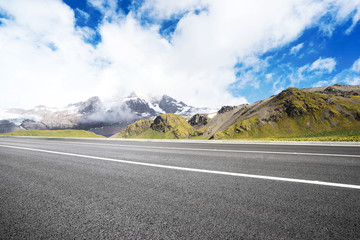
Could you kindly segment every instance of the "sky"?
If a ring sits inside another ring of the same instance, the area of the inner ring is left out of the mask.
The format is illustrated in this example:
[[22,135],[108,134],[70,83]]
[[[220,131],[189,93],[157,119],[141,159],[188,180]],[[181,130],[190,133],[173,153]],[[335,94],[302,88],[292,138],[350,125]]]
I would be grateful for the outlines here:
[[0,0],[0,108],[31,108],[38,105],[58,107],[85,100],[93,96],[98,96],[104,101],[116,101],[134,92],[143,97],[156,97],[166,94],[193,106],[218,108],[224,105],[236,105],[254,102],[274,95],[289,87],[305,88],[338,84],[360,85],[360,0],[251,0],[65,0]]

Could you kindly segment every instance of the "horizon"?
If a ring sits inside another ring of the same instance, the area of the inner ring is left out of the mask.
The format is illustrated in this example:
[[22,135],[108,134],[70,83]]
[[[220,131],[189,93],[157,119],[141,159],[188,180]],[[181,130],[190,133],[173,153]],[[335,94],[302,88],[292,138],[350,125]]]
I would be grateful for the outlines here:
[[61,107],[97,96],[103,101],[125,97],[133,91],[140,95],[168,95],[191,106],[218,108],[225,105],[239,105],[247,102],[252,103],[276,94],[289,87],[306,88],[339,84],[360,85],[360,0],[346,1],[335,0],[271,1],[257,0],[250,3],[241,3],[237,1],[195,0],[182,1],[150,0],[139,1],[119,0],[68,0],[34,1],[18,0],[10,1],[0,0],[0,23],[1,55],[0,64],[2,88],[0,108],[30,108],[40,105],[52,107]]

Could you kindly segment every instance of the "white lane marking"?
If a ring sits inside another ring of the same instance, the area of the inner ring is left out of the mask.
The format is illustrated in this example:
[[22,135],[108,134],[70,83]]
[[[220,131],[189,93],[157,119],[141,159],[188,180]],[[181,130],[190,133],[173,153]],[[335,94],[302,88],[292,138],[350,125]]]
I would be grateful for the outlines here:
[[[152,146],[133,145],[117,144],[92,143],[86,142],[55,141],[48,141],[47,143],[55,142],[65,144],[76,144],[104,146],[127,147],[139,148],[152,149],[160,149],[177,150],[200,151],[205,152],[203,151],[220,152],[246,153],[269,154],[274,154],[291,155],[314,156],[342,157],[359,158],[360,158],[360,155],[337,154],[319,153],[294,152],[283,152],[267,151],[245,150],[237,150],[217,149],[195,148],[170,147]],[[16,141],[15,143],[22,142],[20,141]],[[25,141],[21,143],[29,143]],[[42,141],[36,141],[39,142],[44,142]]]
[[70,156],[84,158],[123,163],[137,165],[152,167],[169,169],[185,171],[204,173],[232,176],[248,178],[262,179],[269,180],[299,183],[328,186],[345,188],[354,189],[360,189],[360,185],[345,184],[339,183],[310,180],[290,178],[278,177],[261,175],[247,174],[231,172],[201,169],[182,167],[171,166],[167,165],[139,162],[124,160],[108,158],[77,154],[62,152],[31,148],[22,147],[6,145],[0,145],[0,147],[8,148],[25,150],[39,152],[49,153],[53,154]]

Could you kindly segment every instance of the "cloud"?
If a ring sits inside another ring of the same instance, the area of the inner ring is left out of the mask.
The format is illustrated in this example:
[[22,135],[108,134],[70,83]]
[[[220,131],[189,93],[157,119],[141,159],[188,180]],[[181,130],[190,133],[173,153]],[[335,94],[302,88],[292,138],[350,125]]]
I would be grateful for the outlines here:
[[351,68],[343,70],[343,71],[336,76],[338,79],[342,79],[344,83],[352,85],[360,85],[360,58],[356,60],[351,67]]
[[79,14],[84,20],[86,23],[89,19],[90,17],[90,13],[89,15],[87,12],[85,12],[82,10],[78,8],[76,8],[75,11],[79,13]]
[[360,20],[360,1],[356,0],[349,0],[345,1],[341,0],[336,0],[335,2],[334,0],[334,5],[338,7],[337,19],[346,19],[350,17],[352,18],[352,23],[345,33],[350,34],[353,30]]
[[310,65],[310,69],[311,71],[324,72],[331,73],[335,69],[336,63],[335,59],[333,58],[324,58],[326,59],[319,58],[319,59],[312,63],[311,67]]
[[307,64],[301,67],[296,70],[295,71],[292,67],[291,69],[291,73],[289,74],[290,84],[292,86],[296,86],[301,82],[307,80],[307,76],[309,75],[310,66],[311,65]]
[[209,4],[208,1],[204,0],[183,0],[179,1],[169,0],[145,0],[145,1],[141,8],[142,12],[150,12],[151,16],[156,18],[163,19],[170,18],[175,15],[181,14],[186,12],[190,12],[206,8]]
[[304,44],[305,43],[301,43],[291,48],[290,53],[290,54],[294,55],[298,55],[296,54],[303,48]]
[[0,1],[0,6],[11,17],[0,27],[1,51],[0,66],[2,90],[0,103],[4,107],[33,107],[40,104],[53,105],[59,106],[69,104],[65,101],[81,101],[90,94],[95,94],[94,84],[97,80],[98,68],[95,64],[97,57],[92,46],[83,41],[84,33],[74,28],[74,11],[60,1],[17,1]]
[[273,87],[273,94],[277,94],[284,90],[285,89],[284,87],[284,83],[279,79],[273,82],[273,84],[272,89]]
[[321,86],[332,85],[336,83],[339,83],[353,85],[360,85],[360,58],[353,63],[351,67],[345,69],[335,75],[332,79],[328,80],[322,80],[317,82],[313,84],[314,88],[316,86]]
[[360,85],[360,77],[353,77],[355,78],[347,79],[345,80],[346,84],[353,85]]
[[117,11],[118,7],[118,3],[117,0],[88,0],[88,3],[99,10],[104,16],[104,20],[109,21],[115,21],[124,16],[123,15],[122,13]]
[[360,58],[356,60],[353,64],[351,69],[353,72],[360,73]]
[[[182,1],[158,0],[145,0],[140,8],[131,10],[127,16],[120,11],[116,0],[89,0],[90,6],[98,9],[104,15],[96,29],[76,26],[75,11],[59,0],[39,1],[17,0],[0,0],[0,8],[13,17],[6,20],[0,27],[0,68],[3,92],[0,98],[1,107],[29,107],[40,104],[59,106],[85,99],[97,94],[102,98],[122,97],[135,90],[140,95],[152,95],[167,94],[191,105],[217,107],[227,104],[240,104],[246,102],[246,98],[233,96],[228,88],[238,81],[237,87],[251,86],[259,89],[263,80],[256,77],[266,66],[266,61],[260,60],[260,56],[270,50],[282,47],[297,39],[305,29],[319,24],[323,15],[330,14],[336,23],[346,20],[358,5],[353,2],[349,5],[343,1],[323,0],[277,0],[273,1],[261,0],[248,1],[186,0]],[[172,18],[177,15],[180,19],[170,37],[165,39],[159,32],[161,22]],[[336,64],[329,59],[321,59],[312,65],[313,70],[332,72]],[[95,46],[88,43],[90,38],[97,33],[101,36],[101,42]],[[244,71],[251,69],[253,74],[237,74],[236,64],[244,64]],[[145,15],[152,20],[145,24],[140,20]],[[357,22],[357,18],[353,18],[353,22]],[[274,85],[277,89],[280,83]]]
[[338,81],[338,80],[336,77],[331,80],[325,80],[319,81],[313,84],[312,87],[319,87],[333,85],[337,83]]
[[325,82],[330,82],[325,80],[317,81],[317,79],[319,76],[323,79],[324,75],[329,74],[334,71],[336,64],[336,60],[333,58],[324,58],[324,59],[320,57],[320,58],[315,61],[311,64],[307,64],[300,67],[296,69],[296,68],[291,67],[289,68],[290,74],[289,73],[290,85],[293,86],[298,86],[300,82],[308,81],[306,82],[315,81],[317,82],[312,85],[315,86],[325,84]]

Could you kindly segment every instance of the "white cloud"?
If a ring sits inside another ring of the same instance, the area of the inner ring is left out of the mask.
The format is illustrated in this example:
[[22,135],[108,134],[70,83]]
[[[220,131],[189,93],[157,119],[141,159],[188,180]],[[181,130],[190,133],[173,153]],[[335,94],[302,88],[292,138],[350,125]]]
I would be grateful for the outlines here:
[[333,85],[337,83],[338,79],[336,77],[331,80],[327,80],[329,81],[325,80],[319,81],[313,84],[312,87],[319,87]]
[[279,79],[273,82],[273,94],[277,94],[279,93],[285,89],[284,87],[284,83]]
[[353,77],[355,78],[347,79],[346,78],[345,82],[350,85],[360,85],[360,77]]
[[292,86],[296,86],[301,82],[305,80],[310,68],[310,66],[311,65],[307,64],[301,67],[296,70],[292,70],[292,72],[289,77],[290,81],[290,85]]
[[319,81],[313,84],[312,87],[317,87],[328,86],[329,84],[329,82],[324,80],[325,81]]
[[339,10],[337,16],[338,19],[345,19],[349,17],[350,16],[352,16],[352,23],[350,27],[346,30],[345,34],[350,34],[353,30],[360,20],[360,1],[358,0],[345,0],[347,1],[341,0],[336,0],[335,2],[334,0],[334,5],[339,7]]
[[351,70],[354,72],[359,73],[360,73],[360,58],[356,60],[352,66]]
[[335,69],[336,63],[335,59],[333,58],[324,58],[326,59],[319,58],[319,59],[312,63],[311,67],[310,65],[310,70],[314,71],[325,72],[331,73]]
[[180,0],[182,1],[174,0],[146,0],[143,5],[141,9],[145,12],[146,11],[150,11],[150,13],[153,17],[162,18],[169,18],[175,15],[181,14],[186,12],[190,12],[196,10],[207,8],[208,4],[208,0]]
[[[316,79],[320,74],[320,76],[324,74],[330,73],[334,71],[336,64],[336,62],[334,58],[324,58],[324,59],[320,57],[320,58],[315,61],[311,64],[307,64],[297,69],[292,69],[291,71],[293,72],[289,75],[290,83],[291,81],[291,86],[297,86],[300,82],[309,80],[314,78]],[[325,82],[321,80],[319,84],[324,84]],[[317,87],[316,83],[312,85]]]
[[295,55],[303,48],[304,44],[305,43],[301,43],[291,48],[290,53],[290,54]]
[[351,67],[343,70],[335,75],[336,76],[331,79],[333,80],[326,80],[320,81],[314,84],[313,86],[323,86],[332,85],[336,83],[339,83],[353,85],[360,85],[360,58],[355,61]]
[[[336,21],[343,21],[356,8],[355,3],[350,6],[340,1],[330,0],[276,0],[272,1],[264,0],[243,1],[229,0],[225,1],[211,0],[145,0],[140,12],[132,12],[127,16],[118,11],[116,0],[88,0],[91,5],[98,8],[105,16],[99,28],[102,41],[96,48],[88,44],[83,39],[89,39],[94,33],[92,29],[75,27],[74,11],[59,0],[11,0],[0,0],[0,7],[14,17],[5,21],[0,27],[0,63],[1,81],[3,90],[0,99],[1,107],[31,107],[38,104],[60,106],[96,95],[103,97],[128,94],[132,91],[156,95],[166,93],[191,105],[212,107],[227,104],[239,104],[245,102],[244,98],[235,98],[228,91],[229,85],[237,81],[234,65],[239,62],[252,67],[255,73],[259,56],[271,49],[281,47],[298,38],[305,29],[319,23],[319,19],[330,11],[336,15]],[[155,24],[143,26],[139,22],[139,15],[146,12],[159,20],[183,14],[171,39],[171,44],[158,33],[159,26]],[[333,71],[335,64],[330,61],[326,63],[314,63],[314,69]],[[250,76],[242,83],[256,87],[261,86],[261,81]],[[196,14],[195,9],[207,9]]]
[[269,73],[265,75],[267,81],[269,81],[273,79],[273,75],[275,75],[273,73]]
[[103,14],[105,19],[108,20],[116,20],[120,17],[122,17],[122,13],[117,12],[118,7],[117,0],[87,0],[89,4],[96,8]]
[[83,42],[83,36],[81,32],[74,29],[74,14],[72,10],[60,1],[18,1],[0,1],[0,7],[5,9],[8,14],[13,16],[4,25],[0,26],[0,65],[2,92],[0,100],[2,107],[32,107],[39,104],[54,105],[58,106],[83,99],[96,92],[94,86],[97,80],[97,68],[94,64],[96,58],[93,47]]
[[76,8],[76,10],[85,21],[86,22],[89,20],[90,16],[91,15],[78,8]]

